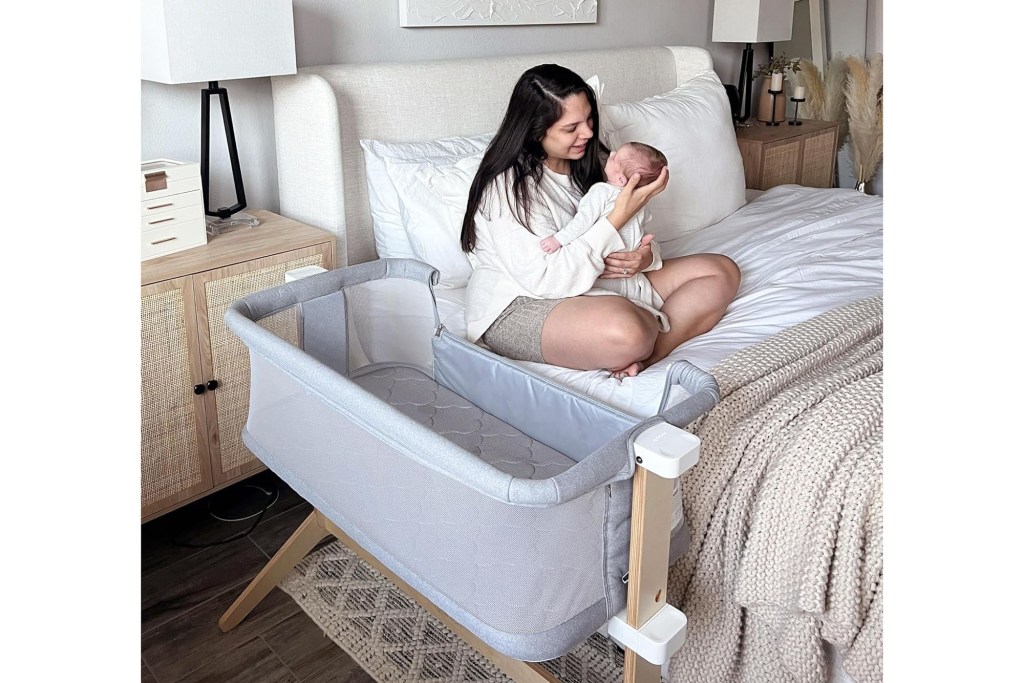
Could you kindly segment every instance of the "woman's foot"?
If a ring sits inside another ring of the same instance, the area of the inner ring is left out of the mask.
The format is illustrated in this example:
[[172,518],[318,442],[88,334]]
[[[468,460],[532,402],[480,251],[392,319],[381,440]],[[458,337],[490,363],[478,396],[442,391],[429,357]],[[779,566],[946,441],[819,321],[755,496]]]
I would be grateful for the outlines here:
[[640,373],[646,367],[643,362],[637,361],[621,369],[615,371],[611,371],[611,378],[621,379],[627,377],[634,377]]

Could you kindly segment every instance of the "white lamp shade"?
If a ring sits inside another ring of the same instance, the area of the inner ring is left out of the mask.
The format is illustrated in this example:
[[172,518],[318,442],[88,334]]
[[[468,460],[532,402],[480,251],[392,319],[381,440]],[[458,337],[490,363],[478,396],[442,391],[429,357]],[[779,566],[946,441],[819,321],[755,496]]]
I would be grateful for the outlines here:
[[142,0],[142,79],[171,84],[217,81],[296,73],[292,0]]
[[713,22],[712,41],[717,42],[736,42],[751,43],[785,41],[790,40],[792,36],[794,5],[795,0],[715,0]]

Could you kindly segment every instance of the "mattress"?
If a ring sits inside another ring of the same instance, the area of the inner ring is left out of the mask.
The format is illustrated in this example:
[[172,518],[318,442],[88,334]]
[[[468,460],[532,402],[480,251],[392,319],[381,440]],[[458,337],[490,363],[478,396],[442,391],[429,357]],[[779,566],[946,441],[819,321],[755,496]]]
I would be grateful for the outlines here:
[[[532,371],[640,418],[657,414],[664,393],[666,370],[672,362],[686,360],[706,371],[738,351],[805,320],[848,303],[882,294],[882,199],[848,189],[819,189],[785,184],[766,191],[717,224],[661,244],[663,258],[703,252],[723,253],[735,260],[743,273],[739,292],[721,321],[710,331],[679,346],[671,355],[634,377],[615,379],[606,371],[580,371],[538,363],[520,362]],[[440,289],[435,291],[440,321],[453,333],[465,336],[464,289]],[[362,315],[379,315],[382,327],[394,313],[388,306],[363,307]],[[666,405],[672,405],[688,397],[684,389],[672,387]],[[382,334],[389,345],[403,343],[399,337]]]

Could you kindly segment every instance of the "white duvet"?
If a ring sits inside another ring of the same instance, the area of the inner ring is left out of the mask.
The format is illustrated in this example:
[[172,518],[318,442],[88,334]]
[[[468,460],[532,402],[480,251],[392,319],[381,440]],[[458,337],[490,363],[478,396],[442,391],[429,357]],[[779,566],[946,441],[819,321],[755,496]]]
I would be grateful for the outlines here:
[[[767,191],[719,223],[661,245],[664,257],[703,252],[723,253],[734,259],[743,272],[738,296],[714,329],[681,345],[665,359],[632,378],[612,379],[606,371],[577,371],[544,364],[522,362],[533,371],[643,418],[657,412],[663,394],[665,370],[671,362],[684,359],[707,371],[727,357],[786,328],[844,304],[882,294],[882,199],[847,189],[822,190],[786,184]],[[466,333],[462,305],[464,290],[437,291],[439,311],[446,327],[457,334]],[[669,396],[669,405],[683,399],[687,394],[676,387]]]

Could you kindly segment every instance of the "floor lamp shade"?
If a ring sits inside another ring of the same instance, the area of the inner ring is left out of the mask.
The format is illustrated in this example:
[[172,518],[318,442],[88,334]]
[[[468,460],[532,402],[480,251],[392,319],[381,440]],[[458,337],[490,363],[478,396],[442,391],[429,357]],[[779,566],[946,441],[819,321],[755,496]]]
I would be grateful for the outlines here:
[[[208,82],[208,87],[202,90],[200,168],[206,215],[226,221],[246,207],[246,203],[227,92],[217,81],[296,74],[295,45],[292,0],[142,0],[141,25],[142,50],[141,79],[168,84]],[[209,127],[210,99],[215,96],[219,98],[235,188],[236,202],[234,206],[211,210],[209,203]],[[255,218],[247,216],[232,222],[249,222],[255,226]],[[219,230],[219,225],[207,223],[213,233]]]

